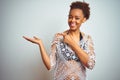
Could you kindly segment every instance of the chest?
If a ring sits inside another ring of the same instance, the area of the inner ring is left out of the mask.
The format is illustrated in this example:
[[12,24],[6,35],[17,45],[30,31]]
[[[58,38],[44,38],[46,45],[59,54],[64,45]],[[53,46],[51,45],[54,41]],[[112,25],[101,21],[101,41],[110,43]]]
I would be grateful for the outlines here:
[[[70,60],[80,61],[78,57],[74,51],[66,44],[62,42],[60,42],[58,47],[56,48],[59,48],[59,52],[65,59],[65,60],[69,61]],[[79,43],[80,48],[86,51],[87,49],[87,42],[86,41],[82,41],[82,39]]]

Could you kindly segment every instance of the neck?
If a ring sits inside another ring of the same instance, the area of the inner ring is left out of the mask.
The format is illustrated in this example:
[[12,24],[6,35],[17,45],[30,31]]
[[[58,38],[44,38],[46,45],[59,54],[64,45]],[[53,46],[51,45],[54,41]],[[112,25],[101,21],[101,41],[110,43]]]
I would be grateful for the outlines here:
[[69,35],[71,35],[73,37],[79,37],[80,35],[80,30],[74,30],[76,31],[70,30],[69,29],[69,33],[68,31]]
[[76,30],[76,31],[69,30],[68,35],[70,35],[71,38],[77,43],[79,43],[80,39],[80,30]]

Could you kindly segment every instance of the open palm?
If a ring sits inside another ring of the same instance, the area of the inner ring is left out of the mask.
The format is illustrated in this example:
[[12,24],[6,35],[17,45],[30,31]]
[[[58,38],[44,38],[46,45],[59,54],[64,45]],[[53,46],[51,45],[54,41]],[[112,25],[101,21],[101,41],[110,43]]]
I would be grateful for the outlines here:
[[37,37],[35,36],[32,38],[28,38],[30,37],[23,36],[24,40],[25,38],[26,40],[36,44],[38,44],[42,41]]

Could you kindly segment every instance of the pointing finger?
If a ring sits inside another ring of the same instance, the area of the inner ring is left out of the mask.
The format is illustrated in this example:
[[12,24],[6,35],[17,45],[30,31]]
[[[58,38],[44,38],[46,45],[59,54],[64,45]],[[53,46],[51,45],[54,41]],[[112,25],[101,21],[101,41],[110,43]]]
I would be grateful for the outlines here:
[[61,34],[64,38],[67,34],[65,33],[61,33]]

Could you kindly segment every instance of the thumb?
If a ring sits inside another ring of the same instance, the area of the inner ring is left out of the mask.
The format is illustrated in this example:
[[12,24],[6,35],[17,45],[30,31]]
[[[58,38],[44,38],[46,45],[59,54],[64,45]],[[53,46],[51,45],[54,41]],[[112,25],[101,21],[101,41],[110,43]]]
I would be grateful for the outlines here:
[[61,34],[64,38],[67,34],[65,33],[61,33]]

